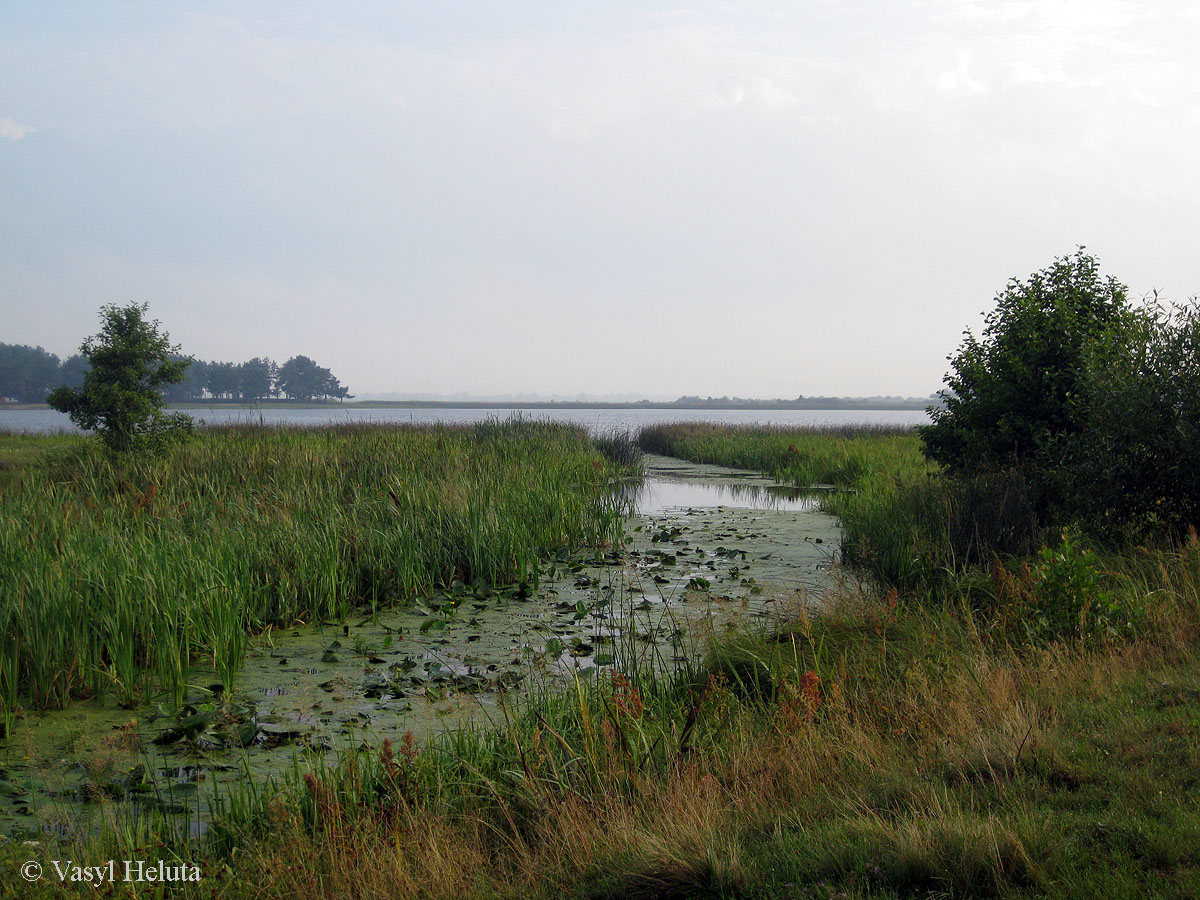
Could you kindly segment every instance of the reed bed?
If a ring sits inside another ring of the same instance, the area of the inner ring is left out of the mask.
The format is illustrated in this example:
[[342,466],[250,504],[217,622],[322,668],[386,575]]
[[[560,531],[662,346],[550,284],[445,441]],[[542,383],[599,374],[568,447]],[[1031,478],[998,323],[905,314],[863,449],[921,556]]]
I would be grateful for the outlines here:
[[686,422],[650,426],[639,431],[638,444],[647,451],[705,463],[752,469],[764,472],[777,480],[803,486],[830,485],[842,488],[862,489],[931,471],[920,456],[918,439],[912,428],[885,426],[800,427],[755,425],[732,426],[698,422]]
[[235,427],[209,429],[163,455],[113,458],[90,441],[77,441],[0,482],[0,700],[8,718],[19,705],[50,708],[108,691],[131,704],[152,685],[181,697],[194,659],[209,658],[230,687],[252,631],[303,621],[339,621],[352,610],[390,604],[458,582],[498,585],[537,580],[539,558],[562,547],[603,546],[619,533],[623,512],[609,488],[609,479],[627,471],[602,454],[581,428],[516,420],[467,426],[399,427],[356,425],[310,429]]

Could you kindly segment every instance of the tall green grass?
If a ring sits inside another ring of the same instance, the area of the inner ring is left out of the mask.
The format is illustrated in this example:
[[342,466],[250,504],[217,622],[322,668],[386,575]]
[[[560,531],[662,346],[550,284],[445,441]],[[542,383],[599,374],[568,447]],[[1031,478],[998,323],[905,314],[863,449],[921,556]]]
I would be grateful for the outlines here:
[[0,700],[9,715],[17,704],[48,708],[109,690],[131,703],[152,684],[181,693],[193,657],[210,658],[224,679],[232,680],[242,660],[248,631],[300,621],[339,620],[353,609],[388,604],[458,582],[500,584],[537,580],[539,557],[558,548],[603,545],[619,532],[623,513],[607,484],[624,470],[601,453],[581,428],[542,422],[495,421],[472,426],[390,427],[361,425],[307,429],[232,427],[209,430],[161,455],[113,458],[89,440],[43,460],[0,485]]
[[911,428],[875,426],[805,427],[749,425],[734,426],[694,422],[649,426],[639,432],[638,443],[646,451],[695,461],[758,470],[778,480],[803,486],[822,485],[859,489],[882,486],[901,478],[932,471],[919,453],[919,441]]

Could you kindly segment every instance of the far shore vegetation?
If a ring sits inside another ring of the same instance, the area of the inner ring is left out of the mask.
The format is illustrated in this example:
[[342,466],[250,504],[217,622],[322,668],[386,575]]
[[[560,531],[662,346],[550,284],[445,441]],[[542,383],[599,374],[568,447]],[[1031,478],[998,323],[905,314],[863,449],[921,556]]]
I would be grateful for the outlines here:
[[[173,347],[170,363],[179,367],[179,379],[159,386],[164,400],[169,404],[204,402],[227,402],[245,404],[274,401],[289,401],[302,403],[342,401],[352,396],[331,371],[304,355],[293,356],[281,365],[266,357],[259,357],[240,363],[197,360],[180,352],[181,348]],[[64,360],[40,347],[0,343],[0,405],[34,405],[44,403],[55,388],[80,389],[84,384],[92,363],[85,348]]]
[[172,684],[192,656],[211,658],[233,682],[248,631],[304,615],[345,618],[353,606],[403,602],[419,586],[456,581],[516,584],[554,547],[621,547],[622,510],[605,502],[607,480],[636,471],[638,450],[757,470],[808,489],[845,525],[843,581],[815,607],[714,639],[704,654],[666,672],[621,658],[604,677],[548,687],[495,729],[457,729],[421,742],[401,733],[341,754],[302,759],[274,789],[232,784],[203,838],[187,839],[153,818],[93,833],[0,842],[0,868],[11,896],[92,896],[87,885],[13,881],[23,860],[149,858],[198,864],[204,880],[169,888],[178,897],[642,898],[756,898],[771,899],[1200,897],[1200,425],[1200,312],[1195,304],[1134,304],[1082,249],[1004,288],[981,336],[968,335],[952,360],[944,402],[924,428],[763,428],[681,422],[598,439],[574,427],[519,421],[459,427],[224,428],[202,430],[151,454],[102,454],[89,437],[8,435],[0,444],[0,700],[8,730],[33,711],[105,693],[128,698]]
[[[450,400],[385,400],[291,399],[279,396],[248,400],[232,400],[228,398],[206,396],[168,402],[168,408],[320,408],[345,409],[562,409],[689,410],[906,410],[923,411],[942,402],[940,398],[870,397],[804,397],[792,399],[710,398],[683,397],[671,401],[655,400],[619,401],[476,399]],[[47,405],[43,402],[23,402],[11,396],[0,402],[0,408],[41,408]]]

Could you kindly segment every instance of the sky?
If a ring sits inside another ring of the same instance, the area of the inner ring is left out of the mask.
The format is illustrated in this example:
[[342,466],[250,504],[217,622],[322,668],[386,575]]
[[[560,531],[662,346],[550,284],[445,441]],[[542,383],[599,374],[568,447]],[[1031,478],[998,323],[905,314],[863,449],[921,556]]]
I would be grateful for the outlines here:
[[359,395],[588,395],[596,397],[929,395],[938,389],[965,328],[978,332],[998,292],[1083,245],[1138,298],[1153,290],[1175,301],[1200,293],[1200,53],[1200,9],[1193,3],[1099,0],[937,0],[705,2],[319,2],[76,2],[0,3],[0,342],[38,345],[65,358],[97,327],[101,304],[143,302],[186,353],[216,361],[309,355]]

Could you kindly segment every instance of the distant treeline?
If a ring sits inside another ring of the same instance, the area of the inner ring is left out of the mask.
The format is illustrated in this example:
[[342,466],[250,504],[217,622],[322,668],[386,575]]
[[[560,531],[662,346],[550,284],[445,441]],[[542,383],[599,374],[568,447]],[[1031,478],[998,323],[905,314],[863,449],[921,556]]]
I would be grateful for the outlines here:
[[[306,356],[294,356],[280,366],[268,358],[261,357],[240,363],[193,360],[186,370],[184,380],[163,390],[164,397],[170,402],[222,399],[237,402],[252,402],[272,398],[308,401],[319,399],[344,399],[352,396],[331,372]],[[56,386],[81,387],[90,364],[82,355],[76,354],[64,360],[40,347],[0,343],[0,402],[41,403]]]
[[941,405],[942,399],[937,394],[922,398],[891,396],[853,397],[806,397],[801,395],[793,399],[760,399],[733,397],[715,397],[683,396],[667,405],[684,408],[812,409],[924,409],[932,405]]

